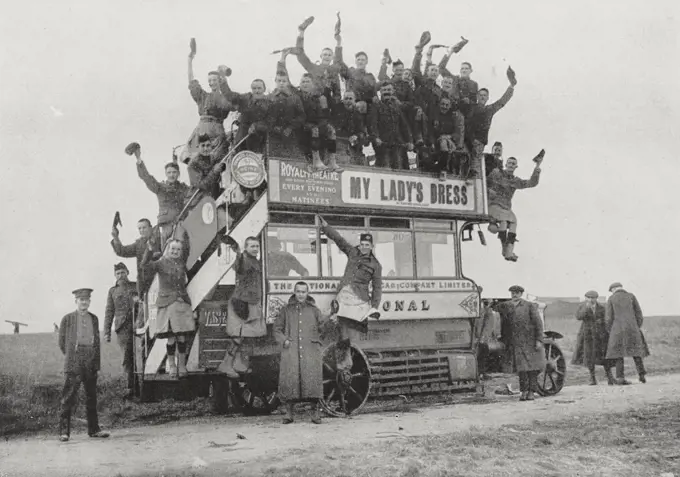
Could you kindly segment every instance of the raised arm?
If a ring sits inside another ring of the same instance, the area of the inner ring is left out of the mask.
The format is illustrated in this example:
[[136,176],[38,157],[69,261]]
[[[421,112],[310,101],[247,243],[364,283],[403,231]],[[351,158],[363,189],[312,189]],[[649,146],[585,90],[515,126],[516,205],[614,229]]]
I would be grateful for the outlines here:
[[276,75],[282,74],[288,77],[289,77],[286,62],[287,55],[288,55],[290,50],[289,50],[285,48],[281,51],[281,56],[276,66]]
[[518,178],[513,178],[513,186],[517,189],[521,189],[532,188],[537,186],[539,182],[541,169],[537,166],[536,166],[530,178],[531,179],[526,180]]
[[128,245],[123,245],[120,240],[118,230],[114,227],[112,230],[112,237],[111,244],[115,254],[120,257],[125,258],[129,258],[136,257],[136,243]]
[[423,48],[417,46],[415,54],[413,60],[412,66],[411,68],[414,81],[417,87],[422,83],[423,78],[421,66]]
[[493,115],[501,109],[507,104],[512,97],[514,93],[514,86],[510,85],[506,90],[504,94],[495,102],[486,107],[491,110]]
[[322,224],[321,229],[327,236],[329,238],[334,241],[340,250],[347,255],[352,251],[353,247],[345,238],[333,228],[323,219],[320,220]]
[[297,58],[300,64],[306,71],[311,73],[314,69],[315,65],[309,58],[306,53],[304,49],[304,30],[300,30],[296,40]]
[[341,36],[336,34],[336,45],[333,63],[338,66],[340,76],[345,80],[349,79],[349,69],[347,65],[343,59],[343,52]]
[[135,153],[137,160],[137,169],[138,175],[142,180],[150,191],[156,194],[161,190],[161,186],[159,182],[149,173],[144,163],[141,159],[141,154],[138,149]]

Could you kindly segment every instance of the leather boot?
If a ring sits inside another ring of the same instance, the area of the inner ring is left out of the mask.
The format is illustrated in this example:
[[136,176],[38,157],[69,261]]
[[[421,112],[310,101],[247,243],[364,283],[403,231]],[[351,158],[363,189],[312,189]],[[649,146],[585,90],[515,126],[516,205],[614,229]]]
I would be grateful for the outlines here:
[[533,401],[535,400],[534,393],[532,390],[529,390],[526,395],[526,400],[529,401]]
[[597,382],[594,368],[590,368],[592,369],[589,369],[590,375],[590,385],[597,385]]
[[338,165],[337,162],[337,158],[336,153],[328,153],[329,159],[329,163],[328,168],[332,171],[338,172],[342,172],[343,168]]
[[508,246],[507,251],[507,255],[505,255],[506,260],[516,262],[518,258],[518,256],[514,254],[513,249],[514,251],[514,245],[516,241],[516,234],[508,231],[507,238],[507,242]]
[[320,404],[317,402],[314,407],[313,411],[312,412],[311,422],[315,424],[320,424],[322,423],[320,411]]
[[166,373],[172,377],[175,378],[179,377],[178,376],[178,371],[175,358],[175,357],[174,353],[173,355],[167,355],[166,362]]
[[225,357],[218,367],[217,371],[224,374],[228,377],[234,379],[239,379],[239,374],[235,370],[233,366],[234,360],[234,355],[228,350],[225,355]]
[[178,370],[177,370],[179,378],[183,378],[187,376],[188,374],[186,367],[186,353],[183,353],[177,352],[177,366]]
[[320,154],[319,151],[312,151],[312,155],[313,161],[312,168],[316,171],[321,171],[329,169],[323,164],[323,163],[320,158]]
[[608,383],[608,385],[615,385],[616,383],[616,381],[613,375],[611,367],[609,367],[605,366],[605,372],[607,377]]
[[289,424],[294,422],[294,404],[292,403],[286,403],[286,414],[283,419],[283,424]]

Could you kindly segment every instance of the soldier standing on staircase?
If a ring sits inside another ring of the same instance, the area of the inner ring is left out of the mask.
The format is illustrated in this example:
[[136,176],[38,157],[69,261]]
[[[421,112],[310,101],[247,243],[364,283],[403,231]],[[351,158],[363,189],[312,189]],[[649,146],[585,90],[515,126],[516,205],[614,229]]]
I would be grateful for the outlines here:
[[175,378],[187,377],[186,360],[186,337],[194,333],[196,328],[195,320],[187,290],[187,273],[182,242],[176,239],[169,241],[163,257],[155,261],[149,261],[150,254],[146,254],[144,264],[145,272],[152,276],[157,273],[159,288],[156,304],[158,310],[157,314],[156,337],[161,338],[167,338],[167,350],[166,372]]
[[112,324],[117,336],[117,340],[123,354],[123,367],[127,380],[127,391],[123,398],[128,399],[132,397],[134,390],[134,355],[133,351],[134,309],[138,302],[138,297],[135,283],[128,280],[128,269],[122,262],[114,265],[114,273],[117,283],[109,289],[105,314],[104,331],[106,342],[110,344]]
[[148,284],[144,278],[143,272],[141,264],[145,253],[147,249],[147,242],[153,241],[152,236],[153,227],[149,219],[143,218],[137,222],[137,227],[140,237],[131,244],[127,245],[123,245],[119,237],[119,232],[116,226],[112,228],[112,236],[111,245],[116,255],[123,258],[128,258],[135,257],[137,268],[137,278],[136,276],[138,296],[142,297],[145,294]]
[[516,190],[535,187],[538,185],[541,171],[540,166],[545,152],[543,149],[534,159],[536,166],[529,180],[520,179],[514,175],[517,165],[517,160],[513,157],[508,158],[504,170],[496,169],[489,175],[488,182],[489,215],[495,219],[497,223],[490,225],[489,232],[497,233],[502,245],[502,255],[506,260],[515,262],[519,258],[513,252],[516,239],[517,219],[512,209],[512,198]]
[[234,244],[234,250],[238,253],[234,266],[236,281],[234,292],[229,302],[226,331],[229,338],[227,345],[227,352],[223,361],[218,368],[219,371],[234,379],[239,377],[239,373],[246,374],[250,372],[249,361],[250,352],[247,340],[244,344],[244,338],[255,338],[265,336],[267,331],[262,309],[263,283],[262,265],[258,257],[260,253],[260,241],[255,237],[248,237],[245,241],[243,252],[238,252],[238,245]]

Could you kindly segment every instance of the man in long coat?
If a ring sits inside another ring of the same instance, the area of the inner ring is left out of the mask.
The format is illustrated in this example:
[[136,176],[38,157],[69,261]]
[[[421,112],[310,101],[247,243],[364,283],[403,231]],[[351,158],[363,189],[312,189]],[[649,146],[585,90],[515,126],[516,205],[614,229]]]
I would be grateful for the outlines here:
[[297,282],[294,288],[294,293],[290,298],[288,303],[281,311],[274,324],[274,336],[278,344],[282,345],[279,380],[279,397],[286,403],[287,413],[283,420],[284,425],[294,422],[294,402],[311,401],[316,404],[312,418],[313,423],[320,424],[319,401],[323,397],[322,356],[322,336],[327,325],[322,319],[320,310],[316,307],[314,299],[308,295],[308,285],[304,282]]
[[640,328],[643,322],[643,314],[636,297],[631,293],[624,290],[621,283],[615,281],[608,290],[613,294],[608,299],[605,312],[605,317],[609,338],[606,357],[609,360],[615,360],[616,372],[616,383],[620,385],[632,384],[624,378],[624,357],[633,357],[641,384],[646,382],[646,372],[643,362],[643,357],[649,356],[649,350],[643,334]]
[[577,320],[582,322],[577,336],[576,347],[571,364],[586,366],[589,370],[591,379],[590,384],[596,386],[595,365],[603,365],[610,386],[615,384],[611,369],[612,363],[605,359],[608,342],[608,335],[605,323],[605,307],[597,301],[599,294],[592,290],[585,293],[586,301],[580,303],[575,316]]
[[534,400],[534,394],[537,390],[537,375],[545,368],[545,354],[543,342],[543,324],[538,311],[537,305],[521,298],[524,291],[523,287],[516,285],[509,288],[511,295],[511,300],[501,304],[498,308],[502,318],[502,334],[501,339],[505,345],[513,364],[513,370],[519,374],[519,384],[521,393],[520,401]]
[[61,401],[60,424],[60,441],[64,442],[70,440],[70,426],[72,410],[75,405],[81,382],[85,387],[88,432],[89,436],[95,438],[106,438],[110,435],[99,428],[97,412],[97,374],[100,368],[100,342],[98,317],[88,311],[92,289],[84,288],[73,291],[78,309],[64,316],[59,327],[59,346],[61,351],[65,356],[64,370],[65,380]]
[[104,332],[107,343],[111,341],[111,331],[112,325],[116,334],[118,343],[123,354],[123,367],[127,380],[127,392],[123,398],[131,398],[134,390],[134,363],[133,336],[135,309],[138,298],[135,283],[128,280],[128,269],[122,262],[114,265],[114,273],[117,283],[109,289],[105,313]]

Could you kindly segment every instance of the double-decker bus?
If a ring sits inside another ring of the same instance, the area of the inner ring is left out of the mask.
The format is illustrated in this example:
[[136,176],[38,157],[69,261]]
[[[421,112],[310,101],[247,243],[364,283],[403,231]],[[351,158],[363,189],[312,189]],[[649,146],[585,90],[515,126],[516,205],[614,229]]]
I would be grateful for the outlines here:
[[[139,391],[143,400],[159,398],[164,389],[177,387],[204,395],[212,394],[218,409],[227,409],[230,397],[238,396],[241,405],[270,407],[276,404],[279,348],[271,335],[271,324],[291,295],[296,282],[304,279],[322,314],[328,315],[348,258],[321,231],[320,215],[351,244],[358,244],[361,232],[373,233],[375,253],[383,268],[383,289],[379,320],[369,319],[365,332],[349,329],[342,334],[350,338],[352,358],[351,382],[341,390],[333,359],[335,342],[326,343],[323,364],[324,389],[323,408],[334,415],[356,412],[371,398],[427,393],[474,392],[480,389],[473,329],[480,316],[480,292],[474,280],[464,274],[461,241],[471,239],[473,226],[488,222],[485,173],[471,181],[452,176],[444,179],[412,170],[401,171],[343,164],[344,170],[311,172],[300,149],[277,142],[270,136],[262,154],[244,150],[232,157],[230,170],[224,174],[222,186],[228,191],[235,182],[244,190],[256,190],[240,219],[228,224],[226,200],[204,197],[191,206],[181,224],[188,234],[190,243],[188,291],[200,324],[188,350],[188,378],[177,380],[164,373],[165,340],[155,338],[155,279],[145,300],[145,324],[136,334],[136,362]],[[252,340],[252,373],[235,383],[216,371],[225,356],[227,303],[236,283],[232,267],[237,256],[227,243],[234,241],[241,245],[252,235],[261,240],[263,274],[263,308],[268,326],[268,336]],[[290,254],[308,271],[304,277],[294,272],[278,276],[271,262],[282,252]]]

